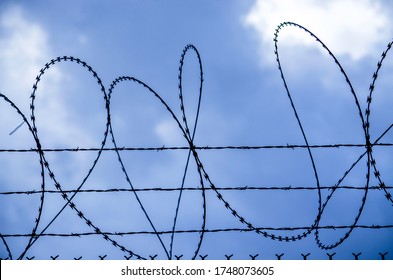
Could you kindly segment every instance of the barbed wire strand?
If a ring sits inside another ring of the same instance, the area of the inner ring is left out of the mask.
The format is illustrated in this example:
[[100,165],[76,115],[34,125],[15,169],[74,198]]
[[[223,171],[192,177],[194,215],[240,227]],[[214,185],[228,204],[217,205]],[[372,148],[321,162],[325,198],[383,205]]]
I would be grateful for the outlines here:
[[[184,188],[176,187],[138,187],[133,190],[122,188],[114,188],[92,189],[83,189],[79,190],[73,189],[62,191],[65,193],[99,193],[122,192],[168,192],[179,191],[183,188],[183,191],[198,191],[202,190],[198,187],[182,187]],[[312,191],[318,190],[318,187],[306,186],[307,187],[297,186],[288,186],[284,187],[274,186],[241,186],[235,187],[216,187],[216,190],[223,191],[301,191],[305,190]],[[40,194],[43,192],[49,194],[60,194],[63,192],[56,190],[31,190],[29,191],[6,191],[0,192],[0,195],[29,195]],[[340,186],[320,186],[320,190],[331,190],[335,188],[344,190],[365,190],[366,187],[362,186],[355,186],[344,185]],[[380,185],[376,186],[377,185],[368,187],[369,190],[374,190],[393,189],[393,186],[384,186],[383,189]],[[206,188],[205,191],[215,191],[210,188]]]
[[[203,233],[236,232],[253,232],[257,230],[262,231],[293,231],[316,230],[316,227],[304,226],[299,226],[295,227],[256,227],[255,229],[245,228],[228,228],[206,229],[202,230],[196,229],[174,230],[176,234],[185,233]],[[325,226],[318,226],[318,230],[328,230],[349,229],[353,227],[360,229],[371,229],[375,230],[382,229],[388,229],[393,228],[393,225],[327,225]],[[141,231],[119,232],[101,232],[104,234],[111,236],[144,235],[162,235],[173,234],[173,230],[169,230],[165,231]],[[48,233],[40,234],[40,236],[53,237],[75,237],[90,236],[101,235],[101,233],[93,232],[81,232],[77,233]],[[26,237],[37,236],[30,234],[3,234],[4,238],[17,237]],[[290,240],[286,241],[289,242]]]
[[[194,146],[193,149],[198,150],[252,150],[275,149],[308,149],[306,148],[315,149],[320,149],[324,148],[328,149],[335,148],[365,148],[368,146],[365,144],[354,144],[345,143],[341,144],[335,144],[305,145],[297,144],[275,145],[249,146]],[[95,152],[100,151],[104,152],[123,151],[154,151],[159,152],[159,151],[182,150],[188,150],[191,148],[188,146],[175,146],[169,147],[163,146],[161,147],[123,147],[111,148],[107,147],[102,149],[98,148],[83,148],[79,147],[75,148],[42,148],[41,150],[44,152]],[[38,149],[31,148],[29,149],[0,149],[0,153],[13,153],[34,152],[38,152]],[[392,147],[393,143],[374,143],[373,146]]]

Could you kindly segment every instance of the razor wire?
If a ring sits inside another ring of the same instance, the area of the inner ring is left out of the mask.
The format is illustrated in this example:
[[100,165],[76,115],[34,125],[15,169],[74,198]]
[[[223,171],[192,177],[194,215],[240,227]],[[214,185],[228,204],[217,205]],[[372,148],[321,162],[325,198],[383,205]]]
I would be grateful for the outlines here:
[[[187,45],[182,52],[178,73],[178,86],[181,115],[180,119],[159,93],[144,82],[132,76],[121,76],[113,80],[107,89],[96,71],[83,60],[70,56],[57,57],[46,64],[39,72],[32,89],[30,109],[30,121],[6,95],[0,93],[0,99],[14,109],[23,121],[11,134],[25,123],[34,140],[36,147],[28,149],[0,149],[0,153],[34,153],[39,155],[41,178],[40,190],[1,191],[0,196],[23,195],[40,195],[40,201],[34,225],[29,234],[0,234],[1,239],[10,259],[14,258],[7,241],[11,238],[27,237],[29,241],[17,259],[24,259],[35,242],[40,238],[59,237],[80,237],[94,235],[100,236],[114,247],[126,254],[125,258],[147,259],[152,258],[134,250],[127,245],[116,241],[114,237],[128,235],[153,235],[158,239],[167,259],[179,258],[173,252],[173,246],[176,234],[196,233],[199,237],[192,259],[203,258],[200,253],[205,233],[230,232],[253,232],[265,238],[282,242],[294,242],[305,238],[314,233],[315,242],[321,249],[328,250],[334,249],[344,242],[355,229],[391,229],[393,225],[360,225],[359,220],[363,213],[370,189],[383,191],[387,200],[393,205],[391,191],[393,187],[385,184],[373,153],[373,148],[378,146],[391,147],[393,143],[382,142],[384,137],[392,129],[392,123],[375,141],[371,141],[370,128],[370,121],[372,98],[380,70],[393,43],[388,44],[378,63],[370,84],[366,110],[363,112],[357,95],[344,69],[329,48],[313,33],[304,27],[292,22],[284,22],[278,26],[274,34],[275,56],[282,81],[305,144],[245,146],[199,146],[194,143],[201,106],[204,77],[201,57],[195,45]],[[285,26],[298,28],[314,39],[333,60],[343,76],[358,111],[359,122],[364,134],[364,143],[342,143],[318,145],[310,144],[285,77],[279,54],[279,33]],[[35,102],[39,85],[47,70],[59,63],[74,63],[88,71],[97,83],[105,103],[106,123],[101,145],[97,147],[85,147],[48,149],[42,147],[36,122]],[[313,171],[316,186],[234,186],[228,187],[218,186],[213,180],[199,156],[199,152],[205,150],[266,150],[269,149],[306,149]],[[134,84],[141,87],[159,103],[172,118],[184,138],[189,146],[155,147],[120,147],[117,143],[111,117],[111,101],[118,85],[123,83]],[[318,210],[313,222],[308,226],[286,227],[259,227],[250,222],[250,218],[243,215],[226,197],[222,191],[308,191],[318,191]],[[81,193],[101,193],[117,192],[128,192],[133,194],[152,231],[111,232],[102,230],[95,222],[84,213],[73,199]],[[180,187],[135,187],[125,165],[120,151],[164,151],[166,150],[184,150],[188,152]],[[71,190],[66,190],[56,176],[46,155],[52,152],[86,152],[97,153],[93,163],[80,184]],[[318,149],[338,149],[341,148],[360,148],[364,149],[357,158],[334,185],[328,186],[321,185],[315,163],[313,150]],[[327,205],[338,189],[349,189],[363,192],[360,206],[352,223],[348,225],[331,225],[323,226],[319,224]],[[170,230],[162,231],[157,229],[139,196],[141,192],[168,192],[169,190],[178,192],[175,215]],[[84,189],[85,184],[104,152],[115,152],[120,166],[129,188]],[[187,118],[183,95],[183,66],[188,52],[194,52],[197,58],[199,67],[199,90],[197,108],[194,119]],[[186,191],[199,192],[202,198],[200,227],[195,229],[180,230],[176,227],[182,195]],[[240,228],[207,228],[206,221],[207,213],[206,209],[207,205],[206,196],[207,192],[213,192],[225,207],[244,227]],[[73,233],[49,233],[48,230],[66,208],[72,209],[77,215],[92,231],[87,232]],[[39,231],[46,194],[58,194],[65,202],[59,212]],[[366,186],[343,186],[343,181],[364,157],[366,161]],[[320,230],[334,230],[342,228],[346,232],[337,240],[329,244],[323,243],[320,237]],[[199,179],[199,187],[185,187],[185,181],[191,161],[195,162]],[[47,190],[46,173],[57,190]],[[163,235],[170,235],[170,243],[167,247],[162,239]],[[371,185],[370,181],[372,174],[377,180],[379,185]],[[330,191],[326,198],[322,199],[322,190]],[[108,139],[113,143],[114,148],[107,148]],[[387,254],[380,254],[382,259]],[[306,260],[308,254],[302,255]],[[355,254],[355,260],[360,256]],[[278,260],[283,255],[277,255]],[[329,255],[330,260],[334,254]]]

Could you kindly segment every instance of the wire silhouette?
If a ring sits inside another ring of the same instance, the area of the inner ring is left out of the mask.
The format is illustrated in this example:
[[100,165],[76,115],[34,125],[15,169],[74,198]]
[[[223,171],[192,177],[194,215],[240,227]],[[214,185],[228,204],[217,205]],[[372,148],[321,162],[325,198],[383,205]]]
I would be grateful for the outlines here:
[[[382,190],[386,198],[393,206],[393,200],[390,191],[393,187],[385,185],[373,154],[373,148],[377,146],[393,146],[393,143],[382,143],[382,138],[393,128],[392,123],[375,141],[371,141],[370,128],[370,121],[372,98],[380,70],[393,43],[389,43],[382,55],[370,84],[366,111],[362,110],[356,93],[345,71],[335,56],[319,38],[306,28],[293,22],[284,22],[279,25],[274,34],[275,54],[281,78],[304,141],[302,145],[238,146],[197,146],[194,142],[200,112],[204,79],[201,56],[195,46],[187,45],[183,50],[180,61],[178,83],[181,117],[179,118],[161,96],[143,81],[131,76],[121,76],[113,80],[107,90],[99,76],[92,67],[82,60],[71,56],[58,57],[53,59],[40,70],[32,89],[30,109],[31,109],[30,121],[6,95],[0,93],[0,98],[15,110],[22,119],[22,123],[9,134],[11,135],[25,123],[34,140],[36,147],[29,149],[0,149],[0,153],[35,153],[39,155],[41,178],[41,190],[35,190],[0,192],[2,196],[17,195],[40,195],[40,201],[34,225],[29,234],[0,234],[1,240],[6,248],[9,260],[14,258],[6,239],[28,237],[27,245],[17,259],[27,258],[27,254],[32,246],[42,237],[79,237],[93,235],[99,236],[126,254],[125,258],[153,259],[158,256],[145,256],[116,241],[113,237],[128,235],[154,235],[158,239],[167,259],[182,258],[172,253],[176,235],[186,233],[197,233],[199,237],[192,259],[200,258],[205,259],[200,253],[205,233],[226,232],[253,232],[266,238],[282,242],[291,242],[301,240],[314,233],[315,242],[322,249],[329,250],[337,247],[345,241],[355,229],[376,229],[393,228],[393,225],[360,225],[359,220],[364,210],[369,190]],[[316,40],[333,60],[343,76],[355,103],[364,135],[364,143],[342,143],[322,145],[311,145],[294,102],[282,68],[279,53],[279,33],[286,26],[297,27]],[[74,63],[87,70],[96,81],[105,102],[106,118],[105,130],[100,146],[95,148],[46,149],[42,147],[36,122],[35,101],[40,83],[47,70],[59,63]],[[262,150],[266,149],[306,149],[313,171],[316,187],[301,187],[246,186],[218,187],[212,179],[199,156],[200,150]],[[133,83],[144,88],[170,115],[189,146],[167,147],[118,147],[111,119],[111,101],[115,96],[116,87],[121,83]],[[259,227],[250,222],[249,218],[242,215],[224,195],[222,191],[295,191],[318,190],[318,210],[312,225],[293,227]],[[150,226],[152,231],[109,232],[101,230],[95,222],[82,212],[74,200],[77,195],[82,193],[119,192],[132,193]],[[187,150],[188,154],[184,169],[180,187],[135,188],[121,155],[122,151],[163,151],[166,150]],[[321,186],[313,153],[313,149],[328,149],[347,147],[365,148],[365,149],[333,186]],[[71,190],[65,190],[61,183],[57,178],[46,156],[50,152],[89,152],[96,153],[94,161],[80,184]],[[319,226],[320,222],[327,206],[337,189],[352,189],[364,192],[361,200],[361,204],[352,223],[348,225],[338,225]],[[101,157],[102,153],[107,151],[116,153],[118,161],[129,188],[125,189],[114,188],[100,189],[82,189]],[[178,191],[176,210],[170,230],[161,231],[157,229],[139,196],[139,192],[159,192]],[[186,55],[191,51],[196,55],[199,67],[199,93],[195,119],[190,121],[187,116],[183,98],[183,67]],[[183,191],[199,191],[202,199],[202,214],[200,227],[196,229],[182,230],[176,229]],[[207,208],[206,195],[208,191],[213,192],[226,208],[245,227],[239,228],[226,228],[210,229],[206,227]],[[88,225],[91,231],[76,233],[48,233],[47,231],[67,207],[73,210],[82,221]],[[50,193],[62,195],[64,205],[42,230],[38,230],[42,218],[45,196]],[[366,186],[341,186],[343,181],[363,158],[366,158]],[[346,229],[342,237],[330,244],[323,243],[320,237],[321,229],[325,230]],[[200,187],[184,187],[191,160],[196,163]],[[57,190],[46,190],[45,174],[48,174]],[[378,182],[377,186],[370,185],[370,178],[373,174]],[[163,235],[170,235],[169,247],[162,240]],[[321,190],[328,190],[329,194],[324,201],[322,198]],[[115,147],[107,148],[108,137]],[[276,255],[279,260],[285,254]],[[306,260],[310,254],[302,254]],[[51,259],[57,259],[60,255],[55,255]],[[302,233],[292,234],[295,230]],[[328,255],[330,259],[335,254]],[[361,254],[354,255],[356,259]],[[106,259],[106,255],[99,258]],[[387,254],[381,255],[382,259]],[[256,258],[258,254],[251,258]]]

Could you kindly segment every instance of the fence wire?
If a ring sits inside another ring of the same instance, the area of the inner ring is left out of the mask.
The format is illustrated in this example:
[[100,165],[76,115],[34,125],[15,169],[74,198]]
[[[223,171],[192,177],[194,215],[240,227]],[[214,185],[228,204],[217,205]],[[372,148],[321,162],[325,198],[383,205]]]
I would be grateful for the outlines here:
[[[6,95],[0,93],[1,99],[15,110],[23,121],[12,133],[25,123],[37,146],[29,149],[0,149],[0,153],[33,153],[39,155],[41,178],[40,190],[22,188],[16,191],[0,191],[1,197],[38,195],[41,203],[38,208],[34,225],[29,233],[0,234],[3,244],[7,251],[7,259],[35,259],[27,253],[39,239],[54,237],[69,238],[91,236],[100,236],[114,247],[122,251],[125,259],[153,259],[157,256],[146,256],[142,253],[138,253],[116,240],[116,236],[141,235],[154,235],[161,245],[167,259],[181,259],[182,255],[175,255],[173,250],[175,234],[198,233],[198,242],[191,259],[204,259],[208,256],[200,253],[206,233],[231,232],[251,232],[272,240],[283,242],[294,242],[306,238],[313,232],[316,244],[322,249],[331,250],[341,245],[352,233],[355,229],[367,229],[371,230],[392,229],[393,225],[375,225],[359,224],[359,219],[363,214],[369,190],[381,191],[393,207],[391,191],[393,187],[385,184],[373,153],[373,147],[392,147],[393,143],[382,142],[384,137],[392,129],[393,123],[380,135],[371,142],[370,127],[371,104],[377,78],[393,42],[388,44],[378,63],[370,84],[366,110],[363,112],[356,93],[346,73],[337,59],[324,43],[309,30],[295,23],[285,22],[278,26],[274,34],[275,54],[281,78],[305,144],[246,146],[198,146],[194,143],[201,105],[204,77],[201,57],[196,47],[188,44],[182,52],[179,69],[179,96],[181,115],[180,119],[161,96],[147,84],[137,78],[129,76],[116,77],[107,89],[101,79],[93,68],[81,59],[70,56],[57,57],[49,62],[40,70],[32,89],[30,109],[30,121]],[[364,136],[364,143],[342,143],[319,145],[310,145],[282,69],[279,53],[279,35],[282,29],[288,26],[298,28],[316,40],[333,60],[343,76],[356,105]],[[92,148],[66,148],[48,149],[42,147],[36,124],[35,103],[37,90],[43,77],[51,67],[60,63],[75,63],[89,72],[99,85],[106,109],[106,127],[100,147]],[[305,149],[312,165],[316,186],[245,186],[219,187],[211,178],[199,156],[199,151],[224,150],[266,150],[269,149]],[[117,86],[122,83],[133,83],[142,87],[159,102],[170,115],[187,142],[188,146],[156,147],[122,147],[117,144],[112,125],[111,110],[111,100]],[[308,226],[284,227],[258,227],[247,217],[240,213],[225,195],[223,191],[287,191],[318,191],[318,211],[312,224]],[[126,192],[133,194],[151,229],[151,231],[111,232],[103,230],[81,210],[80,205],[74,202],[76,195],[83,193],[119,193]],[[121,152],[126,151],[164,151],[167,150],[182,150],[189,151],[180,186],[135,187],[124,163]],[[65,153],[67,152],[75,153],[90,152],[96,153],[95,160],[80,184],[67,191],[57,178],[47,157],[47,153]],[[339,149],[342,148],[359,148],[363,150],[358,157],[335,184],[328,186],[321,185],[315,164],[313,150],[318,149]],[[357,190],[363,192],[360,206],[352,223],[344,225],[320,225],[320,221],[329,202],[338,189]],[[175,216],[169,230],[162,231],[157,229],[140,198],[142,192],[178,192]],[[123,174],[128,184],[128,188],[116,188],[112,186],[102,189],[89,189],[83,188],[104,152],[115,152]],[[183,97],[183,69],[186,55],[192,51],[198,59],[199,71],[199,94],[195,120],[190,121],[187,117]],[[187,191],[200,192],[202,199],[201,207],[202,212],[200,226],[196,228],[183,230],[178,229],[178,218],[183,194]],[[208,228],[206,221],[207,213],[206,209],[207,205],[206,196],[207,192],[212,193],[222,202],[229,214],[235,217],[244,227],[235,228]],[[89,227],[91,231],[72,233],[55,233],[47,231],[66,208],[72,209],[83,222]],[[47,194],[58,194],[64,199],[64,205],[48,223],[42,226],[43,206]],[[366,159],[366,185],[360,186],[342,185],[343,181],[359,163],[362,159]],[[199,187],[185,187],[185,180],[191,160],[195,162],[199,179]],[[28,237],[28,242],[22,253],[18,257],[13,255],[8,245],[11,239]],[[320,230],[338,230],[345,230],[344,234],[331,244],[325,244],[320,237]],[[46,173],[57,190],[47,189]],[[170,236],[169,246],[165,245],[162,236]],[[372,186],[370,182],[373,175],[379,183]],[[384,259],[388,252],[379,252],[380,259]],[[332,260],[335,253],[326,253],[327,258]],[[113,148],[107,148],[107,141],[113,142]],[[328,191],[327,197],[323,199],[322,190]],[[285,254],[276,254],[274,258],[281,259]],[[356,260],[362,253],[352,253]],[[306,260],[310,254],[300,254]],[[231,259],[233,255],[225,255],[225,259]],[[256,259],[258,255],[250,255],[250,259]],[[60,255],[54,255],[50,259],[58,259]],[[107,254],[98,258],[105,259]],[[84,259],[80,256],[74,259]]]

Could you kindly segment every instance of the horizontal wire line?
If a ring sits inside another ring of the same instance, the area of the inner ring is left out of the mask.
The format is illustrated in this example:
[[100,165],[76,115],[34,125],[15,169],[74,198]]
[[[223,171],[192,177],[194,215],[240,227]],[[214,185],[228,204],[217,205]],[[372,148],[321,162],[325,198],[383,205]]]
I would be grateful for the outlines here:
[[[288,144],[284,145],[272,145],[250,146],[198,146],[192,147],[196,150],[248,150],[271,149],[289,149],[314,148],[312,149],[320,148],[324,148],[357,147],[361,147],[365,148],[368,146],[365,144],[331,144],[309,145]],[[41,149],[42,152],[83,152],[94,151],[92,152],[101,151],[153,151],[176,150],[188,150],[191,148],[188,146],[163,146],[159,147],[129,147],[107,148],[79,148],[81,147],[73,148],[53,148]],[[7,152],[11,153],[14,152],[18,153],[27,152],[38,152],[38,149],[34,148],[28,149],[0,149],[0,152],[6,153]],[[393,143],[376,143],[372,146],[382,146],[389,147],[393,146]]]
[[[61,191],[55,190],[48,190],[42,191],[38,190],[24,191],[16,191],[0,192],[0,195],[29,195],[46,193],[51,194],[74,193],[98,193],[121,192],[146,192],[150,191],[157,192],[162,192],[181,191],[179,190],[188,191],[201,191],[201,189],[197,187],[188,187],[180,188],[170,187],[138,188],[136,186],[134,190],[121,188],[97,189],[65,190]],[[263,187],[243,186],[241,187],[216,187],[216,190],[225,191],[244,191],[248,190],[273,191],[291,191],[310,190],[308,191],[318,190],[319,187],[294,187],[290,186],[286,187]],[[379,186],[362,187],[360,186],[341,186],[337,187],[329,186],[321,186],[319,189],[324,190],[340,189],[357,190],[380,190],[383,189]],[[393,186],[384,186],[385,189],[393,189]],[[206,188],[205,191],[212,191],[212,188]]]
[[[388,229],[393,228],[393,225],[350,225],[336,226],[328,225],[330,226],[306,227],[262,227],[254,229],[244,228],[230,228],[210,229],[206,229],[202,232],[208,233],[231,232],[250,232],[259,230],[270,231],[291,231],[315,229],[331,230],[344,229],[354,228],[363,229]],[[74,233],[45,233],[38,236],[44,237],[74,237],[91,236],[103,234],[113,236],[140,235],[152,235],[161,234],[159,235],[172,234],[173,231],[169,230],[167,231],[142,231],[120,232],[104,232],[98,233],[94,232]],[[194,228],[189,230],[178,230],[174,231],[176,234],[195,233],[199,233],[202,231]],[[18,237],[31,237],[32,234],[3,234],[3,237],[7,238]],[[38,235],[32,235],[37,237]]]

